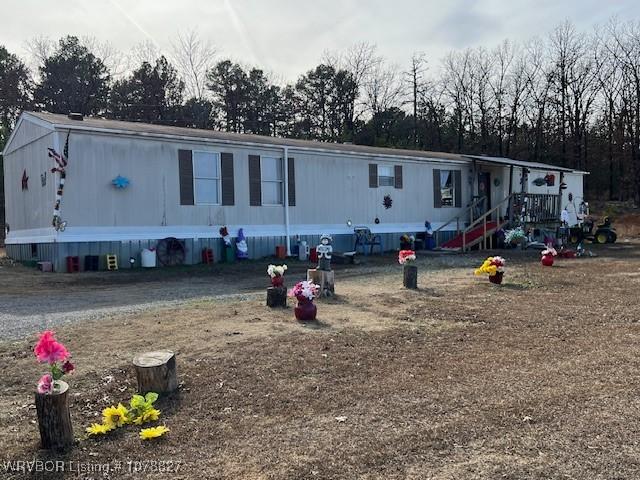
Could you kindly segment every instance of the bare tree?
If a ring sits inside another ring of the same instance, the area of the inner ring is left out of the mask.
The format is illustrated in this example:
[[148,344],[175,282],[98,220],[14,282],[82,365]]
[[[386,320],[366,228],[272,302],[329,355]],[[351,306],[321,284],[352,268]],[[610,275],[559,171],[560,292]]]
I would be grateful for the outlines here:
[[410,99],[407,103],[411,104],[413,116],[413,142],[414,146],[418,146],[418,118],[419,100],[424,91],[424,75],[426,71],[426,55],[421,52],[417,52],[412,55],[408,72],[405,72],[406,82],[405,82],[408,86]]
[[208,72],[214,64],[217,50],[210,41],[202,39],[196,29],[185,33],[178,33],[176,41],[172,44],[173,52],[173,57],[179,72],[185,83],[187,93],[190,97],[194,97],[199,99],[204,97],[206,92],[206,76]]
[[136,67],[143,63],[155,64],[156,60],[163,55],[162,51],[156,44],[149,40],[146,40],[137,44],[133,47],[129,56],[130,67]]
[[117,79],[126,74],[129,68],[129,63],[127,57],[109,41],[102,41],[93,36],[84,36],[80,38],[81,43],[89,49],[96,57],[100,59],[110,72],[112,78]]
[[389,66],[383,63],[378,63],[369,73],[364,82],[363,88],[364,98],[363,102],[366,106],[368,112],[373,115],[389,109],[395,106],[399,105],[402,93],[402,83],[398,73],[399,70],[397,66]]

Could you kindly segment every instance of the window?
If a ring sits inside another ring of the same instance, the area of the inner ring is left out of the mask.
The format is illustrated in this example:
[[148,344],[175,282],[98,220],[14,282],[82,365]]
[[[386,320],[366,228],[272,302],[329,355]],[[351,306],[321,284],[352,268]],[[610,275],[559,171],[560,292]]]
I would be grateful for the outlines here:
[[193,170],[194,182],[195,204],[212,205],[216,205],[220,204],[220,157],[218,153],[204,152],[193,151]]
[[282,159],[280,158],[261,156],[261,185],[262,205],[283,205],[283,184],[284,176]]
[[455,195],[454,171],[448,170],[440,170],[440,185],[441,207],[454,207]]
[[378,165],[378,186],[394,186],[395,184],[394,167],[387,165]]

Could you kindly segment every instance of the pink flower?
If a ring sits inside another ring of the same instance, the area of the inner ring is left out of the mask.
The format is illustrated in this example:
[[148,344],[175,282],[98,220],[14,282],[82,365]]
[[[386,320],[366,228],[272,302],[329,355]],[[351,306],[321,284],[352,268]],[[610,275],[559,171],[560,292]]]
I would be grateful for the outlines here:
[[53,389],[53,379],[51,374],[44,374],[40,379],[38,383],[37,389],[38,393],[43,394],[48,394],[52,393]]
[[75,368],[74,364],[67,360],[62,366],[62,371],[66,374],[68,374],[72,372]]
[[39,362],[44,363],[48,363],[51,365],[59,361],[65,361],[70,355],[64,345],[56,341],[54,331],[44,331],[34,349],[34,352]]
[[411,262],[416,260],[416,256],[414,251],[412,250],[400,250],[399,253],[398,257],[398,261],[402,266],[406,263],[411,263]]

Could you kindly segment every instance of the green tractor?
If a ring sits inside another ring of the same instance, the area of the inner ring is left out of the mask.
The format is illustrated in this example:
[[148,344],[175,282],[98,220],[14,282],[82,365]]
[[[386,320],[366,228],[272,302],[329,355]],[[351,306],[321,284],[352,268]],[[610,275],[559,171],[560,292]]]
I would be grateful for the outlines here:
[[589,240],[596,244],[615,243],[617,239],[617,234],[613,226],[609,217],[605,217],[602,224],[595,226],[593,219],[588,218],[579,226],[570,228],[569,237],[570,243],[579,244],[585,240]]

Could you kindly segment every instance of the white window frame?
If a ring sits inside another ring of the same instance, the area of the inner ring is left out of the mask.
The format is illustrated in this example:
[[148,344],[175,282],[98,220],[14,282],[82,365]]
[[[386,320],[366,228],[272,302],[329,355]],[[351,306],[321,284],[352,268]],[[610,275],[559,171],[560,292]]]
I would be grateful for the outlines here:
[[[221,205],[222,190],[221,175],[221,154],[217,152],[198,150],[192,150],[193,177],[194,205],[214,205],[218,206]],[[218,177],[197,176],[196,172],[196,166],[193,158],[196,153],[212,155],[216,155]],[[198,202],[197,196],[196,180],[217,180],[217,203],[203,202]]]
[[[395,185],[395,166],[391,165],[379,164],[377,169],[378,179],[378,187],[394,187]],[[380,175],[381,167],[384,168],[389,168],[391,171],[391,175]],[[383,184],[382,184],[380,180],[382,178],[391,178],[391,182],[389,185]]]
[[[456,202],[456,196],[455,173],[456,170],[440,170],[440,202],[441,208],[455,208]],[[442,192],[444,186],[442,183],[442,172],[449,172],[452,184],[451,188],[452,196],[451,205],[444,205],[443,201]]]
[[[267,155],[260,155],[260,169],[261,191],[261,206],[284,206],[284,180],[284,174],[285,176],[283,159],[282,157]],[[275,159],[280,161],[281,165],[280,171],[282,172],[282,180],[265,180],[263,176],[263,158]],[[265,203],[264,198],[264,189],[262,188],[264,183],[279,183],[282,196],[282,203]]]

